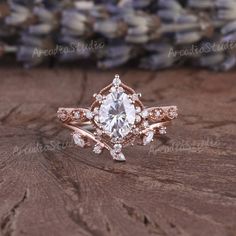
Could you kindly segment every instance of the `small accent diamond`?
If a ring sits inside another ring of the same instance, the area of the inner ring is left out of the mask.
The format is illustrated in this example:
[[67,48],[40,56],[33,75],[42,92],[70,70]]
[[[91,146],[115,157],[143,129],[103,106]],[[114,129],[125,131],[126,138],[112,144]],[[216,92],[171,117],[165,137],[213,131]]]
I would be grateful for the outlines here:
[[173,119],[177,117],[178,116],[177,111],[178,110],[172,108],[168,110],[168,117],[171,119]]
[[119,79],[119,75],[115,75],[115,77],[113,81],[113,85],[117,87],[121,84],[121,80]]
[[86,114],[87,119],[91,120],[92,119],[94,114],[90,111],[87,111]]
[[77,110],[74,114],[74,118],[76,119],[80,119],[80,112],[78,111]]
[[146,145],[153,141],[154,133],[153,131],[148,131],[145,135],[143,139],[143,145]]
[[96,96],[96,100],[100,102],[102,102],[103,98],[104,97],[100,94],[97,94]]
[[133,94],[132,97],[133,100],[136,101],[139,99],[139,94]]
[[67,119],[67,116],[66,111],[62,110],[61,110],[59,111],[58,111],[57,115],[59,119],[63,121]]
[[137,123],[141,122],[142,119],[141,116],[138,115],[137,114],[135,119]]
[[85,145],[85,141],[81,136],[79,133],[73,133],[73,139],[76,145],[81,146],[79,147],[84,147]]
[[159,129],[159,133],[162,135],[166,134],[167,132],[166,131],[166,127],[160,127]]
[[122,145],[120,144],[115,144],[114,146],[114,150],[116,153],[120,153],[122,148]]
[[95,145],[93,150],[95,154],[101,154],[103,149],[103,147],[99,144],[97,144]]
[[126,160],[124,154],[122,153],[120,153],[116,155],[113,159],[117,161],[125,161]]
[[147,109],[146,109],[142,111],[142,116],[143,118],[147,118],[149,115],[149,113]]
[[154,115],[156,118],[160,118],[162,116],[163,112],[164,111],[160,109],[156,109],[158,110],[155,110]]

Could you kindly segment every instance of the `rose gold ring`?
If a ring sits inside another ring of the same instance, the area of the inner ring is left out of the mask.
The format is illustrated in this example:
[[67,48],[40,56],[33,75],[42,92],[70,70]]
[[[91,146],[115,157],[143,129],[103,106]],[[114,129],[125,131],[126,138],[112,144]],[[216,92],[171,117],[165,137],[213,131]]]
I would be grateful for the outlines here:
[[73,130],[72,134],[75,144],[81,147],[90,147],[94,145],[93,151],[97,154],[101,154],[104,149],[107,149],[110,153],[114,160],[121,161],[125,161],[125,157],[122,152],[122,148],[131,145],[137,144],[142,145],[146,145],[152,142],[155,136],[166,134],[166,127],[173,119],[177,118],[177,107],[173,106],[155,107],[145,108],[140,99],[141,95],[123,83],[119,80],[119,75],[115,75],[113,82],[109,85],[101,90],[98,94],[94,94],[94,101],[90,108],[58,108],[58,117],[65,126]]

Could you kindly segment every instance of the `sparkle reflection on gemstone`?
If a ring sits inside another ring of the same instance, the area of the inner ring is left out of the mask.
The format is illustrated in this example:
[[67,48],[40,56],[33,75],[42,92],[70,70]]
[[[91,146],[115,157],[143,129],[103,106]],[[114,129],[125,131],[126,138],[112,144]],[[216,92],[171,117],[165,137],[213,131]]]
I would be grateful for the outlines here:
[[106,96],[100,108],[99,114],[100,122],[105,132],[110,132],[112,135],[112,137],[117,137],[122,138],[126,136],[131,130],[133,125],[135,122],[135,108],[133,104],[131,102],[128,95],[124,92],[123,92],[115,91],[117,92],[110,93]]

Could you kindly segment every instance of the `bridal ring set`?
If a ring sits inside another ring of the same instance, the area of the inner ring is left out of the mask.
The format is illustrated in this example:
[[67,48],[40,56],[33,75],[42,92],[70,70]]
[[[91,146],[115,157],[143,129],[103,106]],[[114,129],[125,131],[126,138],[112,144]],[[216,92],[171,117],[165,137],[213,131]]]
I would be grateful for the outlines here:
[[119,75],[115,75],[113,82],[98,93],[94,95],[94,101],[90,108],[59,108],[57,113],[59,119],[64,125],[72,130],[72,136],[75,144],[83,148],[92,146],[94,153],[101,154],[104,149],[107,149],[110,153],[113,159],[117,161],[125,161],[125,157],[122,151],[124,147],[135,144],[146,145],[152,142],[154,138],[166,133],[166,126],[169,122],[177,117],[177,106],[167,106],[146,108],[140,100],[141,94],[136,92],[131,88],[121,82]]

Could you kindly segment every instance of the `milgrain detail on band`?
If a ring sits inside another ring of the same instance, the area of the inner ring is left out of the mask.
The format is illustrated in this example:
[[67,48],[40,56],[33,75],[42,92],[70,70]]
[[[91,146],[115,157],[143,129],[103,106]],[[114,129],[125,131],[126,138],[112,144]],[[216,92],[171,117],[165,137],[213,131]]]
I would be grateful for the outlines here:
[[155,136],[166,134],[166,127],[170,122],[170,121],[178,117],[176,106],[169,106],[145,108],[140,99],[141,95],[120,81],[119,75],[116,75],[112,83],[93,96],[94,100],[90,108],[59,108],[57,113],[59,119],[65,126],[73,131],[72,135],[75,143],[76,144],[81,147],[90,147],[94,144],[93,151],[97,154],[101,154],[104,149],[107,149],[110,153],[114,160],[121,161],[125,161],[125,157],[122,151],[124,147],[135,144],[146,145],[152,142]]

